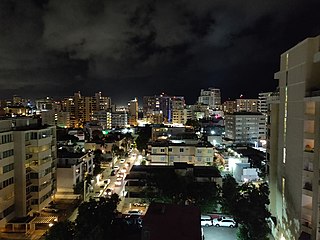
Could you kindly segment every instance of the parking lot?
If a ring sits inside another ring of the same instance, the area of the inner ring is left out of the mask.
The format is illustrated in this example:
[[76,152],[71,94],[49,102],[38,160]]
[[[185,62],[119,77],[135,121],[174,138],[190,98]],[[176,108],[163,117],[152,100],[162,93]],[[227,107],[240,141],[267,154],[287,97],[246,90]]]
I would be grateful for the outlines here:
[[204,231],[205,240],[236,240],[237,238],[236,233],[238,228],[220,227],[216,227],[213,226],[209,227],[203,227]]

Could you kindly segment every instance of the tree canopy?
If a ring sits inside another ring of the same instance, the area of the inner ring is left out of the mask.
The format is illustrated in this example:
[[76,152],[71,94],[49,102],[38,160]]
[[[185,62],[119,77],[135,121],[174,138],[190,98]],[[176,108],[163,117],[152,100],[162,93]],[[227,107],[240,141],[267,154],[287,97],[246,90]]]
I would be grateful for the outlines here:
[[116,209],[119,202],[119,197],[117,194],[113,194],[110,198],[101,198],[97,201],[92,199],[88,202],[84,202],[79,206],[78,211],[78,215],[76,220],[74,224],[69,222],[60,222],[54,225],[49,231],[46,237],[46,240],[92,240],[117,239],[115,235],[116,233],[113,229],[112,223],[115,218],[117,213]]
[[192,175],[187,174],[184,176],[180,175],[175,172],[171,171],[167,171],[150,176],[147,184],[148,186],[145,190],[145,192],[150,201],[164,202],[184,205],[187,204],[199,206],[202,212],[214,211],[217,205],[219,198],[219,190],[215,182],[196,182]]
[[235,219],[240,225],[238,236],[239,239],[248,240],[265,240],[270,230],[267,223],[267,219],[271,216],[267,208],[270,202],[269,199],[269,189],[267,183],[262,183],[258,185],[251,183],[245,183],[239,186],[232,176],[228,175],[223,179],[222,194],[222,202],[223,210],[227,213],[233,215]]

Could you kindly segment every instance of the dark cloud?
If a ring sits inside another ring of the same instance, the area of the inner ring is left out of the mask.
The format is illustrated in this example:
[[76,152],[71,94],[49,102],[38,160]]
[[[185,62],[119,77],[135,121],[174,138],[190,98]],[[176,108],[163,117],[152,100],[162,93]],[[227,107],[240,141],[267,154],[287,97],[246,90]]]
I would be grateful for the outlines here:
[[58,96],[69,95],[78,90],[90,95],[97,91],[102,91],[105,95],[109,95],[117,102],[124,102],[132,97],[159,93],[164,91],[174,95],[185,95],[189,103],[194,102],[201,88],[213,86],[221,88],[223,96],[233,98],[242,93],[254,98],[258,92],[273,90],[276,84],[272,74],[278,70],[279,54],[305,38],[314,36],[320,33],[320,15],[316,13],[320,6],[319,0],[270,0],[266,1],[246,0],[241,1],[227,0],[129,0],[106,1],[100,0],[1,0],[0,5],[0,96],[7,97],[14,93],[30,97],[41,97],[45,95]]

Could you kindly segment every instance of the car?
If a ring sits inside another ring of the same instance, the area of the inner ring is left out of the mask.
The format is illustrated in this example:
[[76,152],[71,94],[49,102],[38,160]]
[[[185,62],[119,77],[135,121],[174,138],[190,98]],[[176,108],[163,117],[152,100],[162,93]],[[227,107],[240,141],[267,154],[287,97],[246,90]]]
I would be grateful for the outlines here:
[[123,168],[119,171],[122,173],[126,173],[128,171],[124,168]]
[[116,164],[113,168],[113,170],[115,170],[116,171],[120,169],[121,168],[117,165]]
[[125,159],[120,159],[120,163],[124,163],[125,161]]
[[236,227],[237,224],[236,223],[232,218],[216,218],[218,219],[213,219],[212,222],[214,226],[218,227],[222,226],[223,227],[229,227],[233,228]]
[[59,209],[54,208],[50,206],[46,206],[48,207],[44,207],[42,210],[45,212],[51,213],[55,213],[59,212]]
[[118,179],[119,177],[123,178],[125,177],[125,174],[123,173],[119,173],[116,175]]
[[127,220],[128,225],[136,225],[140,227],[142,227],[142,222],[141,215],[129,215],[125,217],[126,222]]
[[132,215],[142,215],[142,211],[138,209],[131,209],[133,210],[129,210],[128,209],[127,214]]
[[212,218],[210,216],[206,215],[201,215],[201,226],[210,227],[208,226],[213,226]]
[[122,185],[122,181],[116,181],[115,184],[115,186],[121,186]]

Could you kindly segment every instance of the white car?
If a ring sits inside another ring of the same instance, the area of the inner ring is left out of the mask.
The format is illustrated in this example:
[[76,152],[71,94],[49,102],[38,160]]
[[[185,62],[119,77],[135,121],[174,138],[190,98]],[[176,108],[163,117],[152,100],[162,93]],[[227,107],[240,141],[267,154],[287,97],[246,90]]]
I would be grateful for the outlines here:
[[128,209],[127,214],[132,215],[142,215],[142,211],[138,209],[131,209],[133,210],[129,210]]
[[218,219],[213,219],[212,222],[214,226],[218,227],[222,226],[223,227],[229,227],[233,228],[236,227],[237,224],[236,223],[233,219],[229,218],[216,218]]
[[201,226],[205,226],[208,227],[213,225],[212,220],[213,219],[209,216],[205,215],[201,215]]
[[52,213],[56,213],[59,212],[59,209],[54,208],[49,206],[45,207],[42,209],[44,212]]
[[117,165],[116,165],[112,168],[115,170],[119,170],[121,168]]
[[120,159],[120,163],[124,163],[125,161],[125,159]]
[[121,186],[122,185],[122,181],[116,181],[115,184],[115,186]]

